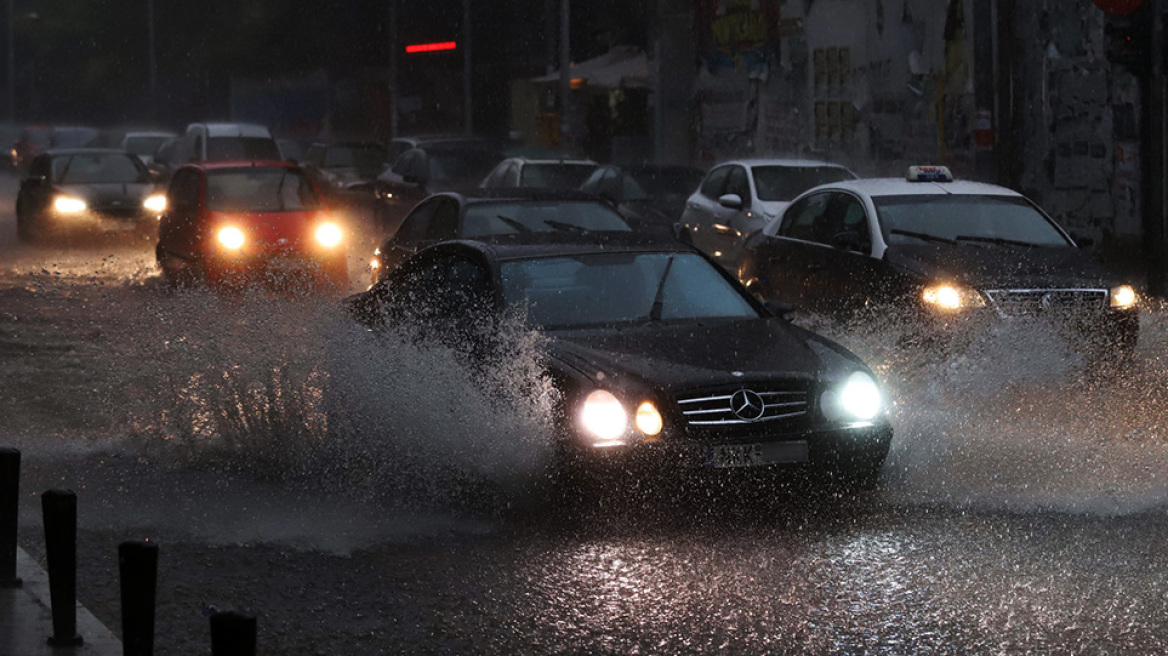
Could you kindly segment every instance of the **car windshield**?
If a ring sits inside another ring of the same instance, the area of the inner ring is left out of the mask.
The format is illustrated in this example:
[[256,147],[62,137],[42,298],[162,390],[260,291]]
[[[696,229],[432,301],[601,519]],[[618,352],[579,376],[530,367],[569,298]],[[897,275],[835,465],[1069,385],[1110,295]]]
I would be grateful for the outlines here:
[[52,163],[52,177],[55,184],[143,183],[149,181],[149,173],[134,157],[116,152],[115,154],[80,154],[54,157]]
[[234,159],[251,160],[280,161],[281,157],[278,147],[272,139],[259,137],[209,137],[206,144],[207,161],[236,160]]
[[508,202],[473,203],[467,207],[463,224],[463,235],[470,238],[493,235],[533,232],[549,232],[632,231],[629,226],[619,213],[602,203],[593,201],[506,201]]
[[838,166],[810,166],[802,167],[773,165],[775,166],[752,166],[752,171],[758,198],[765,201],[789,201],[810,188],[824,184],[846,180],[855,179],[855,175],[846,169]]
[[127,151],[140,156],[152,156],[162,144],[167,141],[169,137],[165,136],[130,136],[125,139],[124,147]]
[[315,191],[306,176],[297,170],[284,168],[245,168],[247,169],[208,170],[206,184],[206,208],[213,211],[239,211],[248,212],[312,210],[318,208],[319,204]]
[[519,183],[519,187],[538,188],[567,189],[578,189],[588,177],[598,166],[590,164],[556,163],[528,164],[523,166]]
[[499,156],[491,151],[479,148],[469,148],[465,150],[429,150],[431,174],[433,181],[465,181],[478,180],[487,174],[499,160]]
[[628,175],[624,177],[623,198],[630,201],[655,199],[690,195],[700,185],[703,175],[699,170],[680,167],[675,168],[649,169],[628,171]]
[[366,145],[340,146],[333,146],[326,149],[323,165],[324,168],[348,168],[371,169],[381,168],[387,160],[387,152],[384,147],[374,144]]
[[695,253],[599,253],[567,257],[552,257],[506,261],[500,266],[504,295],[509,306],[526,306],[529,319],[535,324],[548,329],[566,329],[600,325],[638,323],[652,320],[737,319],[759,318],[759,312],[707,261]]
[[930,242],[975,242],[1046,246],[1071,246],[1068,241],[1052,222],[1023,198],[1017,197],[982,195],[900,195],[877,197],[873,199],[886,243],[890,245]]

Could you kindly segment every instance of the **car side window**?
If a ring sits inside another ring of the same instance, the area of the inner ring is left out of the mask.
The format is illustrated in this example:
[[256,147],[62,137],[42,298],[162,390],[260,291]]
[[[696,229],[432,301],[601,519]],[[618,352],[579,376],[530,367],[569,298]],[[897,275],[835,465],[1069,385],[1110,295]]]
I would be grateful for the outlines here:
[[751,196],[750,185],[745,168],[740,166],[733,166],[728,176],[725,189],[722,194],[735,194],[739,196],[745,207],[749,207],[751,203]]
[[581,190],[595,194],[599,194],[601,190],[600,184],[602,179],[609,169],[605,168],[600,168],[593,172],[585,182],[581,186]]
[[700,193],[704,196],[711,199],[716,199],[720,197],[727,178],[730,172],[730,167],[719,167],[710,172],[700,188]]
[[504,187],[519,187],[520,171],[519,163],[512,162],[503,176],[502,182]]
[[458,218],[458,203],[449,198],[440,198],[435,203],[436,207],[431,218],[426,234],[426,239],[438,241],[456,238]]
[[193,170],[181,170],[174,177],[169,187],[168,194],[169,194],[168,205],[176,211],[190,211],[198,207],[200,190],[200,175]]
[[394,236],[394,241],[400,244],[411,244],[423,240],[428,231],[431,218],[437,207],[438,199],[432,199],[419,204],[405,219]]
[[816,224],[827,211],[831,195],[826,193],[819,193],[805,198],[793,204],[786,212],[778,232],[779,236],[809,241],[816,241],[814,230]]
[[191,161],[202,161],[204,158],[204,137],[200,134],[195,137],[193,151],[189,156]]
[[832,238],[834,243],[834,235],[843,232],[851,232],[858,235],[861,248],[866,251],[871,247],[871,236],[866,214],[862,203],[855,197],[849,194],[839,193],[837,197],[832,213],[838,217],[838,224]]

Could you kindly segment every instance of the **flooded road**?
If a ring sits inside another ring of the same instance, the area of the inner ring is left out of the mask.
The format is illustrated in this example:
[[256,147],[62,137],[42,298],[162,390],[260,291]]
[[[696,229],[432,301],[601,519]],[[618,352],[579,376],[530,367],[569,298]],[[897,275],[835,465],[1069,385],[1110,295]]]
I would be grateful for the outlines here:
[[[126,242],[28,247],[16,244],[10,200],[16,184],[5,179],[0,200],[0,441],[25,453],[20,544],[42,559],[39,493],[50,488],[73,488],[79,498],[79,600],[116,632],[119,625],[116,546],[121,540],[149,538],[161,547],[156,653],[204,653],[208,647],[206,607],[243,610],[258,615],[261,652],[320,654],[441,653],[878,653],[882,654],[1165,653],[1168,649],[1168,366],[1168,310],[1147,311],[1135,365],[1120,373],[1092,373],[1054,337],[1028,328],[988,336],[969,357],[949,362],[888,360],[888,336],[824,327],[880,370],[893,397],[896,438],[880,492],[857,499],[715,491],[672,496],[649,489],[628,491],[621,503],[569,522],[547,513],[540,489],[549,454],[545,425],[549,393],[532,356],[537,336],[516,332],[513,358],[487,375],[497,393],[488,394],[450,354],[372,338],[340,315],[336,298],[255,296],[241,299],[167,290],[153,265],[152,243]],[[355,290],[374,239],[365,237],[351,250]]]

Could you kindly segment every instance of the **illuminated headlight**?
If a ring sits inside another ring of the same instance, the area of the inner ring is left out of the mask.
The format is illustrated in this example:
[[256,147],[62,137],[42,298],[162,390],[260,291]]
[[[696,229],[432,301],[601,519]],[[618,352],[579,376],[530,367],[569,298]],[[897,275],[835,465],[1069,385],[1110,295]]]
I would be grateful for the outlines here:
[[1111,308],[1120,309],[1128,309],[1134,307],[1138,302],[1138,296],[1134,289],[1128,285],[1120,285],[1109,290],[1109,303]]
[[63,214],[73,214],[82,212],[87,209],[87,204],[83,200],[66,196],[62,196],[55,199],[53,207],[56,211]]
[[603,390],[596,390],[587,397],[580,411],[580,421],[585,430],[591,434],[596,439],[595,446],[615,446],[622,443],[621,438],[625,435],[628,425],[628,417],[625,409],[618,399],[610,392]]
[[830,421],[865,422],[875,419],[879,414],[883,406],[882,395],[875,381],[869,374],[862,372],[855,372],[842,384],[823,393],[821,404],[824,414]]
[[233,227],[224,227],[217,234],[218,241],[226,248],[230,250],[238,250],[245,244],[245,235],[239,228]]
[[326,222],[319,225],[315,232],[315,238],[321,245],[330,248],[334,247],[340,244],[343,238],[343,233],[341,229],[337,224],[330,222]]
[[977,291],[962,287],[950,285],[938,285],[925,288],[922,294],[922,301],[927,305],[944,310],[957,310],[970,307],[985,307],[985,300]]
[[658,435],[663,430],[663,420],[659,412],[651,402],[646,401],[640,404],[637,409],[635,416],[635,424],[638,430],[645,435],[651,437]]
[[143,207],[147,210],[158,213],[165,211],[166,207],[166,196],[162,194],[154,194],[147,197],[143,202]]
[[370,262],[370,267],[372,270],[376,270],[380,268],[380,263],[378,259],[377,258],[373,258]]

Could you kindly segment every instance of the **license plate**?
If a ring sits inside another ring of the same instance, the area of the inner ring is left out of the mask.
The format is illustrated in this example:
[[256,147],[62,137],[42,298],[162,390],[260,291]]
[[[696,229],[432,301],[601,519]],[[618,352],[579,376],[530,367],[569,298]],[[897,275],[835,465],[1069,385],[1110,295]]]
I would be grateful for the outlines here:
[[752,467],[783,463],[805,462],[808,458],[808,447],[805,441],[775,443],[713,446],[706,449],[706,466],[712,468],[733,468]]

